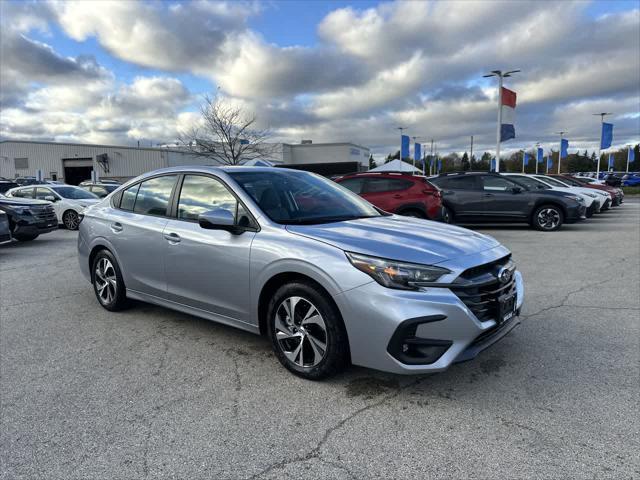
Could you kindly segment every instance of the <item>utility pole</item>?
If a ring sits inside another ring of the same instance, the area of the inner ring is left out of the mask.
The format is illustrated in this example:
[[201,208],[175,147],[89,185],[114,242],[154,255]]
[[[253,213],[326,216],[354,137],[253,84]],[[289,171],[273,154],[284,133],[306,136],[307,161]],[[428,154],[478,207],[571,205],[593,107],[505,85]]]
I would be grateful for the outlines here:
[[501,135],[502,113],[502,97],[503,79],[509,77],[514,73],[520,72],[520,70],[512,70],[504,73],[500,70],[495,70],[488,74],[483,76],[483,78],[493,77],[494,76],[498,78],[498,93],[497,97],[498,101],[498,111],[496,135],[496,167],[495,171],[499,173],[500,167],[500,151]]
[[555,132],[560,135],[560,144],[558,160],[558,166],[557,173],[559,176],[560,172],[561,159],[562,151],[562,143],[563,135],[568,132],[564,131],[561,131],[559,132]]
[[473,147],[474,137],[475,136],[471,135],[470,150],[470,159],[469,157],[470,164],[470,166],[473,158]]
[[598,149],[597,166],[596,175],[596,179],[599,179],[601,150],[602,142],[602,129],[604,121],[604,117],[608,115],[612,114],[607,112],[602,112],[600,113],[596,113],[591,115],[602,117],[601,118],[601,134],[600,141]]

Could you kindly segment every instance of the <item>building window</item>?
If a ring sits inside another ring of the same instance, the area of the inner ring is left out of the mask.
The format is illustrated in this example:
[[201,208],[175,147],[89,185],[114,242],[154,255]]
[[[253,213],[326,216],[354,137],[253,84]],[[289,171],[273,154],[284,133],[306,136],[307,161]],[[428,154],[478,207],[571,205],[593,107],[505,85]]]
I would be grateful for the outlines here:
[[28,169],[28,158],[14,158],[15,165],[15,169]]

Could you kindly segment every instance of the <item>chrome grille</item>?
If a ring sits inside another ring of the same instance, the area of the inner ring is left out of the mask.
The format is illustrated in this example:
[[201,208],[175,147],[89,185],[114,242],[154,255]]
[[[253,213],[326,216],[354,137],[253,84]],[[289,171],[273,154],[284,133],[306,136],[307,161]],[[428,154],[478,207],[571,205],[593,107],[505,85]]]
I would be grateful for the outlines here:
[[52,206],[48,205],[43,206],[33,206],[29,208],[34,218],[39,222],[45,222],[49,223],[53,221],[57,221],[55,211]]
[[499,270],[503,267],[510,268],[511,261],[509,255],[496,261],[469,269],[462,273],[455,282],[451,289],[474,314],[481,321],[498,320],[499,298],[514,292],[516,288],[514,275],[507,283],[502,283],[497,276]]

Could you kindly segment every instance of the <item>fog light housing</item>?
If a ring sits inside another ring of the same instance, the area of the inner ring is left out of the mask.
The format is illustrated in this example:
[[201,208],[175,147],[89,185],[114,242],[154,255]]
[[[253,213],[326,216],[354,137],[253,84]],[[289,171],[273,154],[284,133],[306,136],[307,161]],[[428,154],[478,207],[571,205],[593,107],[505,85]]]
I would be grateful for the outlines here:
[[426,365],[435,363],[449,348],[454,343],[448,340],[423,338],[416,336],[417,327],[421,324],[444,320],[447,316],[441,315],[434,316],[420,317],[406,320],[400,324],[394,333],[388,345],[387,350],[390,355],[403,364],[416,365]]

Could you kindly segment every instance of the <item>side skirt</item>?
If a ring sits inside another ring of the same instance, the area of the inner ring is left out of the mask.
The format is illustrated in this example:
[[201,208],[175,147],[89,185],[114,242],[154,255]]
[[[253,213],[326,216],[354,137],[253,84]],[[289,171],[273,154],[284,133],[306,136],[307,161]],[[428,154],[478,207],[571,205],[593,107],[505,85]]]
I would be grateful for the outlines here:
[[259,326],[240,321],[233,318],[211,312],[168,300],[152,295],[129,289],[126,289],[126,296],[129,298],[153,304],[184,313],[247,331],[255,334],[260,335]]

